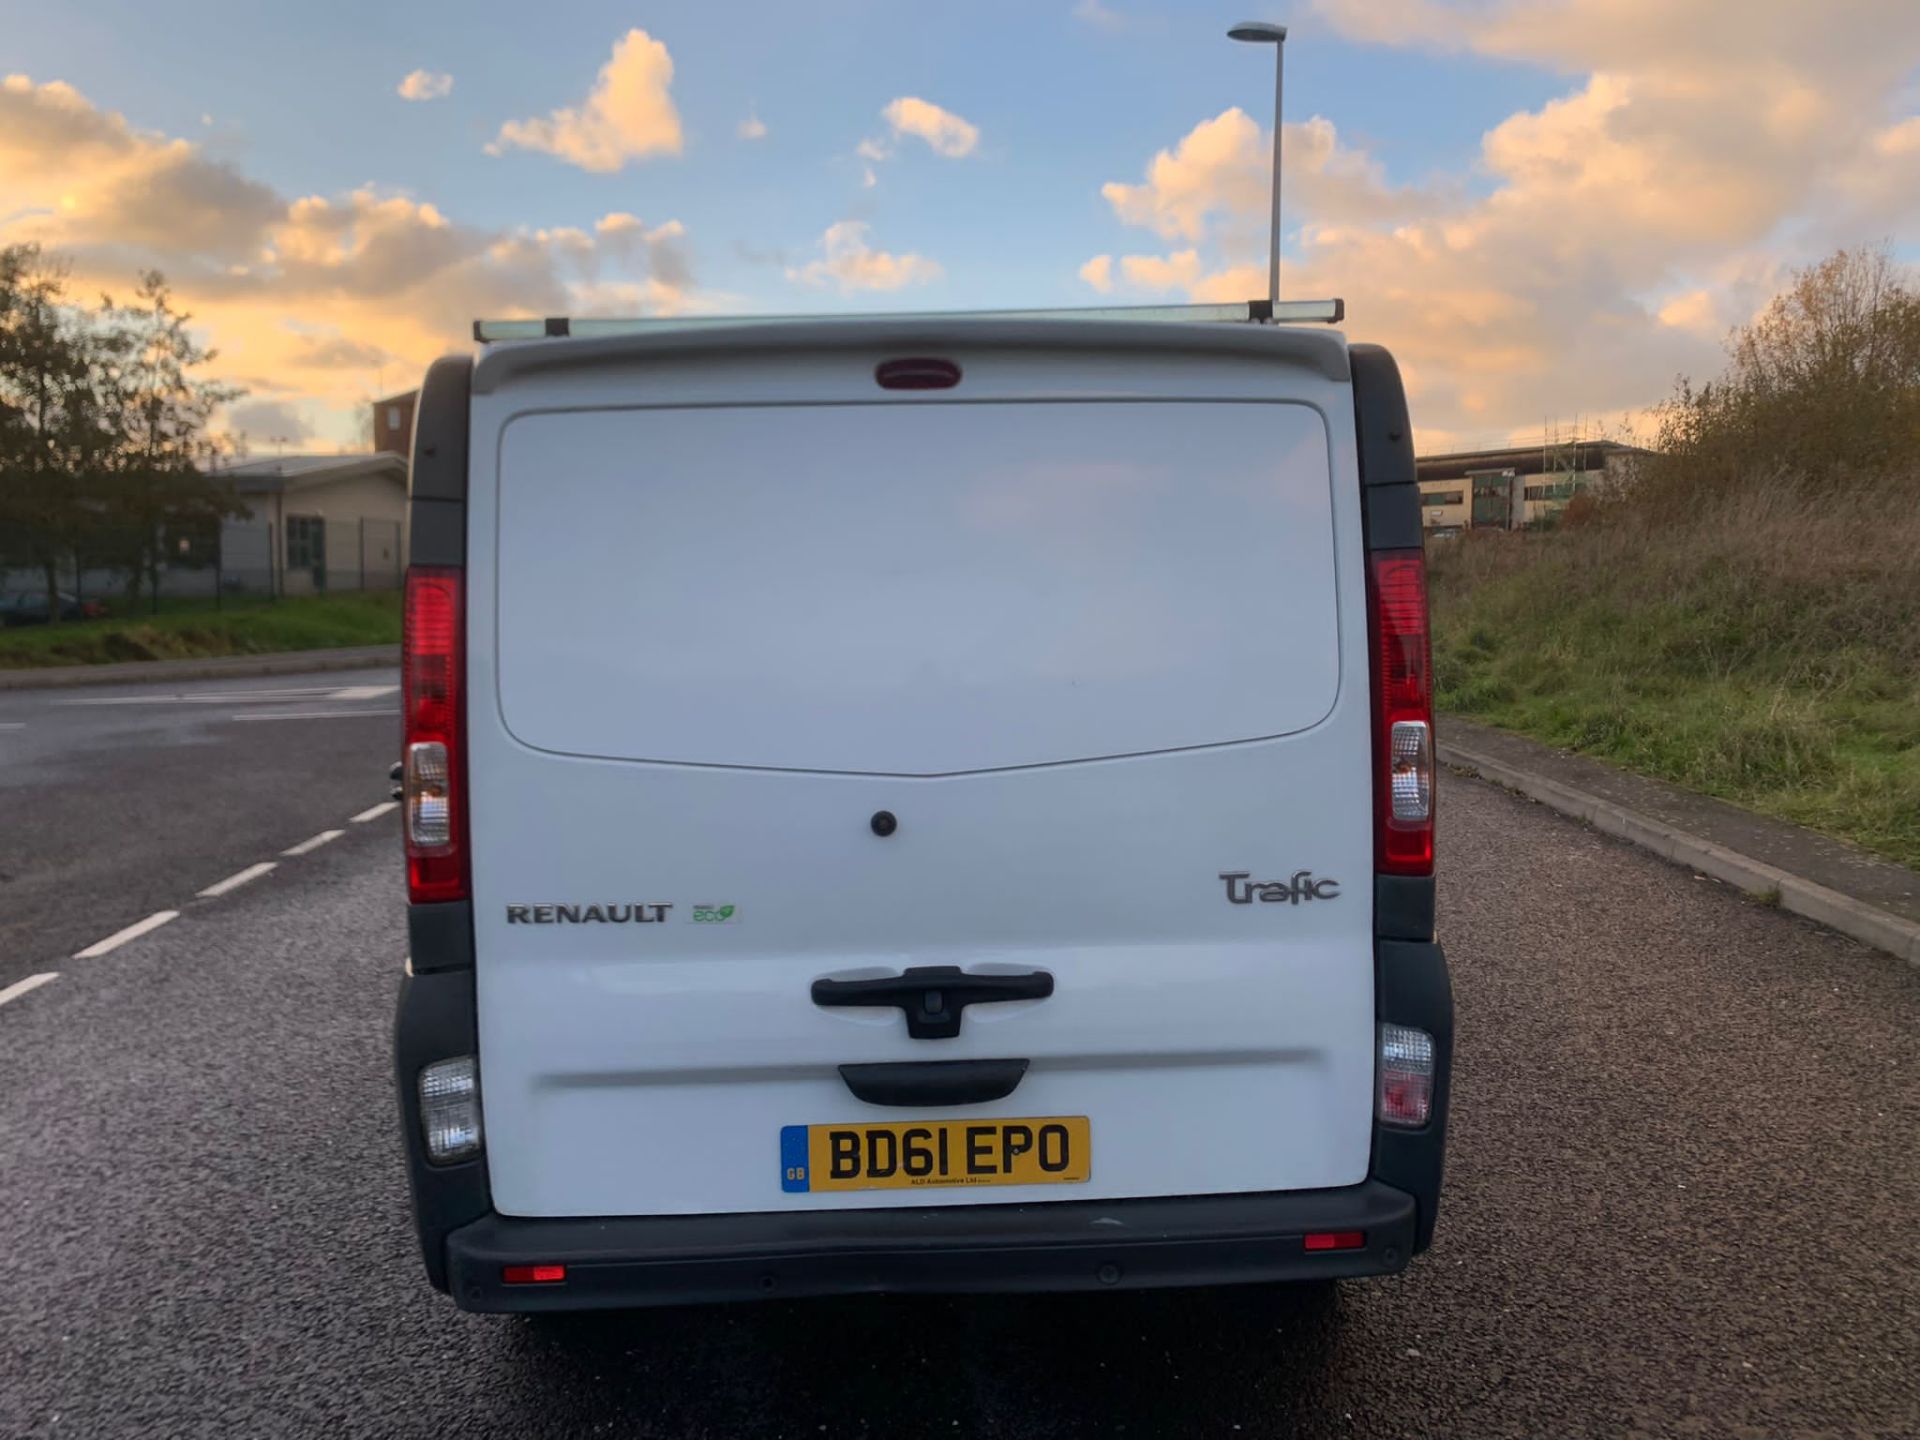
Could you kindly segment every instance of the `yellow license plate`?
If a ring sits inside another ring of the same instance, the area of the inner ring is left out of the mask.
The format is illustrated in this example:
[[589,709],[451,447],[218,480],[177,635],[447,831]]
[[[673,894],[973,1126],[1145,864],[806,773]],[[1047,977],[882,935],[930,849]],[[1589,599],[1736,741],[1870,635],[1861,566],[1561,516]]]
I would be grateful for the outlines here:
[[1090,1176],[1090,1125],[1087,1117],[1047,1117],[1017,1119],[951,1120],[783,1126],[781,1133],[782,1189],[788,1193],[952,1186],[1082,1183]]

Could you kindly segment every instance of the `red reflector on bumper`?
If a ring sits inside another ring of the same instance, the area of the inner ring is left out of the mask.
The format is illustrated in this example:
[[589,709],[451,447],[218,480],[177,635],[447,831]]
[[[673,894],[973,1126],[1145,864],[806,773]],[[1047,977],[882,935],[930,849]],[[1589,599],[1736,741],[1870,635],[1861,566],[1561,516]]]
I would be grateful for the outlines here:
[[1366,1239],[1364,1231],[1347,1231],[1343,1232],[1311,1232],[1304,1236],[1304,1248],[1308,1251],[1338,1251],[1364,1248]]
[[503,1267],[502,1274],[503,1282],[509,1284],[543,1284],[564,1282],[566,1278],[566,1269],[565,1265],[549,1264],[545,1265],[520,1265]]

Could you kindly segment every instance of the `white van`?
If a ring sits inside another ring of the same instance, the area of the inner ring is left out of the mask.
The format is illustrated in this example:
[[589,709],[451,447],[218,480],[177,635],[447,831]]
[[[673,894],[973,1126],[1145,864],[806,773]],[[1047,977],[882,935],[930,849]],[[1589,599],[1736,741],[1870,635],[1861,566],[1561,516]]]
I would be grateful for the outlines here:
[[430,1280],[470,1310],[549,1310],[867,1291],[1073,1290],[1325,1278],[1398,1271],[1431,1240],[1440,1185],[1451,1046],[1450,985],[1433,933],[1433,753],[1420,515],[1404,392],[1391,357],[1330,330],[1243,319],[918,316],[636,326],[584,337],[567,324],[432,366],[421,395],[412,462],[404,704],[410,955],[396,1026],[398,1084],[418,1229]]

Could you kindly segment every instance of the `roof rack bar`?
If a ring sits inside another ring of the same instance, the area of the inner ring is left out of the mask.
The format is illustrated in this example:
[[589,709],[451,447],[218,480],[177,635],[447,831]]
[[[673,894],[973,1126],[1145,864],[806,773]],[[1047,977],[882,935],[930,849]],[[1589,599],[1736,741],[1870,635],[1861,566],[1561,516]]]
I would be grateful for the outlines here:
[[[1177,323],[1337,324],[1345,319],[1344,300],[1285,300],[1276,306],[1265,299],[1236,303],[900,313],[860,318],[937,321],[975,319],[1071,319]],[[814,314],[614,317],[549,317],[542,319],[475,320],[473,338],[480,343],[559,337],[584,337],[751,325],[814,322],[831,317]]]

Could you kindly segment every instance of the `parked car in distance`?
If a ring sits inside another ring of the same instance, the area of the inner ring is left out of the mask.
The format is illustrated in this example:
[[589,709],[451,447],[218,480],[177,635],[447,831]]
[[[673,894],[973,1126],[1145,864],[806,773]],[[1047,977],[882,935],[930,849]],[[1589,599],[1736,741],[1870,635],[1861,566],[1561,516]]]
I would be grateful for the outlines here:
[[[0,624],[9,627],[48,623],[50,608],[46,592],[38,590],[24,590],[10,593],[0,605]],[[60,620],[64,622],[100,618],[106,614],[104,606],[97,601],[83,600],[67,592],[57,592]]]

